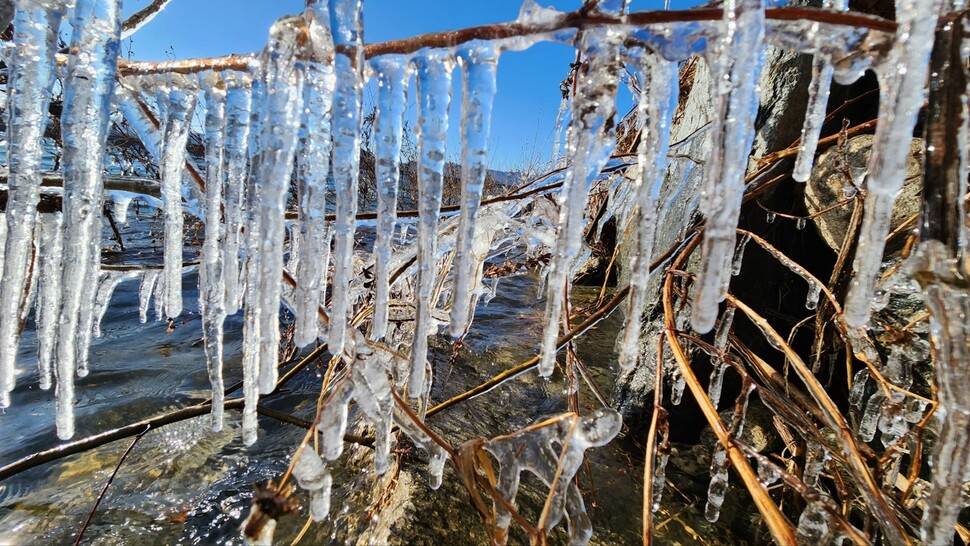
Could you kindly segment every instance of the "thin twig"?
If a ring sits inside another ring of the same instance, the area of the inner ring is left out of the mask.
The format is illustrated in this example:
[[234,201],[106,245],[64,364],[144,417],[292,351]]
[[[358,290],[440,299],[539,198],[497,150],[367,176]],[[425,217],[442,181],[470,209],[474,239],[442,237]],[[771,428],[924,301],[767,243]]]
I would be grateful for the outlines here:
[[123,454],[101,490],[93,506],[83,524],[78,534],[74,543],[75,546],[79,545],[95,514],[109,487],[125,461],[141,438],[152,428],[148,424],[141,432],[137,434]]

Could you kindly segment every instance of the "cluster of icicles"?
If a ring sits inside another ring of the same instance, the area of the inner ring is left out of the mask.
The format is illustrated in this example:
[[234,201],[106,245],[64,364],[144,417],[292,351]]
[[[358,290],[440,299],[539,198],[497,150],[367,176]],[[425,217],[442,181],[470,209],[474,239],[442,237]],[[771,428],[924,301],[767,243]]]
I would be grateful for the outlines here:
[[[115,285],[141,275],[141,320],[153,294],[158,316],[177,317],[182,311],[183,214],[207,220],[199,274],[206,354],[213,391],[212,424],[217,431],[223,424],[222,331],[226,315],[244,312],[244,443],[255,442],[257,397],[272,392],[277,384],[280,302],[293,309],[298,346],[325,339],[332,354],[342,355],[352,370],[331,390],[318,429],[324,434],[321,453],[303,454],[294,475],[313,495],[312,514],[321,519],[328,512],[330,479],[326,464],[340,454],[351,399],[376,430],[376,470],[386,469],[393,421],[431,453],[432,482],[440,482],[445,453],[396,410],[390,394],[395,385],[426,409],[431,382],[427,340],[444,325],[454,337],[466,332],[482,292],[482,265],[490,250],[510,239],[498,237],[525,208],[493,210],[481,206],[498,57],[503,50],[523,49],[540,40],[571,41],[582,51],[584,65],[572,95],[566,157],[572,159],[563,179],[555,230],[541,240],[553,254],[545,276],[546,313],[538,373],[547,377],[554,371],[565,298],[582,249],[587,196],[613,152],[615,103],[621,62],[640,76],[638,178],[633,185],[635,224],[630,300],[620,355],[621,369],[630,370],[638,360],[638,321],[645,310],[656,219],[667,162],[671,120],[678,95],[677,64],[706,44],[704,54],[718,84],[712,148],[697,203],[707,222],[690,323],[701,334],[713,329],[731,274],[747,157],[751,147],[764,49],[770,44],[815,55],[809,103],[795,177],[804,181],[810,172],[831,81],[849,82],[875,68],[882,86],[879,124],[866,183],[868,196],[853,285],[844,313],[850,326],[866,325],[893,200],[905,176],[906,149],[923,98],[927,63],[941,0],[898,0],[898,38],[880,32],[806,22],[766,22],[763,0],[727,0],[722,21],[642,27],[606,26],[574,31],[556,30],[562,14],[525,2],[519,22],[551,30],[528,38],[470,42],[454,48],[364,59],[359,0],[310,1],[305,15],[284,18],[273,25],[265,52],[251,62],[250,70],[120,77],[117,71],[120,37],[120,0],[26,0],[17,3],[13,46],[8,52],[9,80],[8,183],[2,287],[0,291],[0,405],[8,407],[15,380],[20,328],[32,305],[36,311],[41,387],[57,389],[57,433],[62,440],[73,436],[74,377],[88,373],[87,350]],[[165,245],[163,269],[143,272],[102,272],[99,253],[105,147],[109,119],[119,110],[159,164]],[[410,292],[416,310],[407,362],[382,347],[390,332],[389,310],[397,269],[407,266],[396,253],[397,199],[403,121],[412,75],[419,116],[418,220]],[[355,254],[362,91],[367,77],[377,79],[376,168],[378,199],[372,290],[364,287]],[[63,73],[63,212],[37,214],[46,112],[56,72],[57,31],[69,16],[74,33]],[[458,65],[462,74],[462,193],[459,217],[443,218],[441,211],[452,72]],[[194,112],[204,102],[204,185],[188,178],[186,145]],[[618,415],[608,412],[592,430],[589,445],[601,445],[617,433]],[[717,472],[711,486],[715,518],[727,471]],[[373,306],[369,329],[363,332],[357,311],[366,300]],[[517,469],[531,467],[496,446],[495,457]],[[297,218],[286,216],[291,180],[296,180]],[[448,276],[451,298],[439,313],[440,285]],[[575,508],[577,492],[563,490],[557,505]],[[624,2],[604,1],[596,9],[616,16]],[[857,53],[862,40],[892,44]],[[454,252],[452,273],[439,265],[445,252]],[[831,0],[826,7],[845,10],[845,1]],[[575,543],[589,540],[586,531],[576,531]],[[337,201],[325,202],[330,183]],[[451,221],[447,244],[439,236]]]

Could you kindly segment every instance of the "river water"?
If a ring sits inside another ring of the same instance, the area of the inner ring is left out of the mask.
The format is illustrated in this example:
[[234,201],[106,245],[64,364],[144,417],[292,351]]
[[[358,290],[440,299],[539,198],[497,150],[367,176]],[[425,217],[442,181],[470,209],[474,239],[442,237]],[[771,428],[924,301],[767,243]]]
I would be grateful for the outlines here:
[[[240,544],[239,527],[249,508],[254,482],[280,477],[306,431],[261,416],[258,442],[248,449],[241,444],[239,412],[228,412],[224,432],[210,432],[207,417],[189,419],[151,431],[138,442],[110,485],[83,538],[85,544]],[[77,380],[77,439],[207,399],[209,391],[198,311],[197,275],[191,269],[184,277],[185,311],[171,329],[166,321],[153,321],[138,323],[138,280],[119,284],[90,353],[91,374]],[[71,544],[130,441],[122,440],[21,473],[0,483],[0,544]],[[458,359],[449,364],[450,348],[442,338],[434,347],[436,382],[433,401],[443,400],[535,355],[540,335],[544,303],[536,299],[537,278],[530,273],[501,279],[496,297],[480,308]],[[567,410],[561,373],[550,382],[539,378],[532,371],[468,402],[431,418],[428,423],[455,444],[468,439],[510,433],[543,417]],[[595,543],[638,542],[641,469],[620,442],[590,452],[590,474],[581,473],[582,487],[596,532]],[[0,418],[0,466],[58,444],[54,430],[54,392],[39,390],[33,325],[28,323],[21,345],[20,373],[12,404]],[[353,494],[353,478],[337,464],[331,520],[311,526],[303,544],[353,543],[356,538],[344,532],[350,519],[359,519],[369,500]],[[612,386],[615,362],[613,344],[622,319],[618,314],[603,321],[578,341],[578,351],[600,388],[608,394]],[[106,262],[160,263],[160,224],[147,207],[122,228],[128,251],[107,256]],[[304,419],[312,419],[320,382],[320,370],[311,366],[266,401],[267,406]],[[225,349],[227,386],[241,379],[241,314],[227,319]],[[284,518],[277,529],[277,543],[288,544],[306,520],[298,515]],[[458,512],[471,512],[467,494],[440,501]],[[575,304],[589,304],[598,296],[598,289],[576,287]],[[584,386],[582,400],[587,411],[599,406]],[[424,471],[423,463],[408,460],[404,464]],[[457,481],[450,466],[444,479]],[[566,538],[558,532],[553,541]]]

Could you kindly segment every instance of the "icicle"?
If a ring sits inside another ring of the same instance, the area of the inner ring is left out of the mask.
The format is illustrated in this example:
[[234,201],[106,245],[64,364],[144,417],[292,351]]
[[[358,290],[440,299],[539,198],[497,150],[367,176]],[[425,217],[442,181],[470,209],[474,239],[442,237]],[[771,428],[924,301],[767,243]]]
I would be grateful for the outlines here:
[[636,182],[638,216],[635,221],[636,251],[632,257],[630,284],[630,303],[624,328],[624,339],[621,345],[619,360],[621,370],[630,370],[636,363],[641,327],[641,318],[645,310],[654,235],[656,226],[656,212],[662,180],[666,170],[670,132],[671,118],[676,107],[678,92],[678,72],[676,63],[669,63],[650,53],[643,53],[641,57],[642,87],[638,105],[638,118],[642,124],[638,152],[638,164],[641,176]]
[[808,485],[814,487],[817,483],[828,457],[828,453],[822,445],[809,440],[806,444],[805,462],[802,477],[803,482]]
[[808,288],[808,292],[806,297],[806,301],[805,305],[807,310],[815,310],[817,307],[820,295],[821,289],[821,285],[814,282],[810,282]]
[[666,449],[658,449],[654,462],[655,468],[652,480],[653,494],[651,511],[655,513],[659,511],[666,482],[665,474],[670,455],[669,447]]
[[591,185],[607,161],[615,141],[615,130],[612,121],[615,111],[615,98],[618,80],[618,37],[614,30],[596,29],[582,32],[579,46],[585,52],[589,70],[579,81],[572,105],[573,125],[570,131],[567,154],[574,160],[566,174],[559,200],[560,212],[556,250],[548,268],[546,284],[546,302],[539,374],[544,377],[550,376],[555,367],[559,330],[564,303],[563,291],[582,247],[583,218]]
[[8,234],[5,241],[5,255],[0,286],[0,407],[8,407],[10,394],[16,383],[15,371],[19,337],[21,307],[24,302],[37,205],[40,198],[40,175],[43,153],[42,140],[46,124],[58,34],[67,1],[31,0],[16,3],[14,10],[13,58],[8,59],[9,77],[7,84],[8,98],[5,110],[11,114],[5,136],[8,168],[8,196],[5,218]]
[[103,275],[101,280],[97,286],[96,295],[94,300],[92,332],[94,337],[101,337],[101,323],[106,312],[114,291],[118,284],[126,280],[138,278],[142,273],[138,271],[110,271]]
[[199,274],[200,310],[202,317],[204,341],[208,372],[212,390],[211,425],[214,431],[222,431],[224,398],[223,367],[223,326],[226,315],[225,302],[224,262],[226,258],[222,253],[224,246],[224,236],[221,222],[223,203],[224,134],[226,121],[226,87],[222,81],[212,82],[206,92],[206,108],[205,131],[206,214],[205,239],[202,251]]
[[167,118],[165,122],[160,163],[162,206],[165,221],[164,266],[163,273],[165,281],[164,303],[166,315],[170,318],[176,318],[182,312],[182,283],[183,229],[182,190],[183,171],[186,158],[186,147],[191,127],[191,120],[196,101],[196,91],[188,87],[188,82],[174,77],[167,98],[166,106]]
[[880,416],[884,405],[887,399],[881,391],[876,391],[868,400],[864,411],[860,421],[858,433],[860,439],[864,442],[871,442],[874,438]]
[[882,260],[886,236],[889,232],[893,203],[903,184],[906,175],[909,155],[905,151],[910,143],[917,117],[925,98],[925,86],[939,8],[942,0],[898,0],[897,5],[898,23],[897,38],[884,65],[877,72],[881,82],[879,117],[874,142],[868,164],[864,218],[860,231],[853,267],[856,273],[851,282],[844,307],[845,320],[850,327],[864,327],[868,322],[876,277]]
[[437,259],[437,231],[441,204],[449,107],[451,96],[451,72],[454,62],[449,52],[436,51],[423,58],[416,60],[419,115],[417,131],[420,161],[418,176],[419,221],[418,226],[417,259],[416,323],[411,355],[411,369],[408,387],[408,393],[411,398],[419,398],[426,389],[428,336],[434,333],[433,319],[431,315],[433,289],[435,284]]
[[91,251],[94,242],[99,240],[101,226],[94,224],[102,202],[102,174],[104,153],[117,60],[119,54],[120,0],[81,0],[76,7],[72,26],[74,30],[70,51],[77,53],[69,57],[61,122],[63,142],[64,188],[64,241],[61,306],[58,324],[56,361],[57,385],[56,419],[58,438],[68,439],[74,435],[74,378],[76,358],[76,338],[82,295],[86,290],[83,284],[92,260]]
[[304,30],[302,17],[293,16],[282,19],[272,26],[264,60],[266,97],[263,107],[264,124],[260,139],[259,183],[261,192],[258,209],[260,214],[259,237],[261,268],[257,290],[260,301],[257,313],[260,333],[259,356],[259,389],[261,394],[270,394],[276,387],[280,335],[279,328],[279,317],[283,263],[283,247],[285,236],[285,208],[296,148],[302,102],[303,72],[295,68],[296,57],[300,50]]
[[112,196],[112,213],[116,222],[122,224],[126,224],[127,222],[128,211],[133,200],[133,196],[129,194],[126,194],[121,196]]
[[955,256],[941,241],[930,239],[920,243],[907,268],[921,284],[926,305],[930,312],[930,337],[937,397],[943,416],[930,464],[932,471],[932,483],[921,525],[921,538],[925,544],[948,544],[952,541],[954,526],[961,510],[963,485],[970,477],[970,437],[967,432],[970,427],[970,405],[967,394],[970,390],[970,383],[966,371],[970,356],[970,295],[966,276],[962,269],[964,256]]
[[487,170],[486,159],[491,120],[492,106],[496,90],[496,72],[499,52],[492,43],[476,43],[458,53],[463,70],[462,119],[462,187],[461,208],[456,246],[456,270],[454,283],[450,325],[450,334],[456,338],[464,334],[475,310],[470,304],[474,295],[479,260],[474,254],[475,225]]
[[158,270],[158,276],[157,281],[154,285],[152,294],[149,294],[149,297],[154,297],[154,304],[155,322],[162,321],[164,317],[164,292],[165,294],[164,281],[165,281],[162,270]]
[[750,234],[744,234],[735,249],[732,265],[732,276],[736,276],[740,274],[743,262],[744,253],[748,242],[750,241]]
[[[294,340],[297,346],[304,346],[317,340],[319,319],[318,313],[326,288],[327,273],[330,256],[330,229],[325,221],[327,180],[330,171],[331,135],[331,110],[335,84],[335,77],[332,64],[327,63],[308,63],[306,71],[306,85],[304,95],[306,136],[303,149],[298,159],[299,176],[303,193],[300,209],[302,243],[300,248],[301,252],[296,272],[295,305],[296,322]],[[311,38],[317,58],[325,59],[333,56],[333,43],[328,19],[316,20],[311,25]]]
[[347,429],[349,404],[353,394],[353,385],[349,379],[344,379],[339,382],[328,396],[321,414],[317,429],[320,434],[320,448],[321,454],[325,460],[332,461],[338,458],[343,451],[344,441],[343,437]]
[[376,176],[378,187],[378,220],[375,247],[375,280],[374,315],[371,334],[372,339],[381,339],[387,334],[388,306],[390,287],[390,274],[400,172],[399,168],[404,114],[409,73],[409,62],[407,58],[398,56],[382,56],[373,65],[378,78],[378,104],[375,136],[377,169]]
[[40,379],[40,387],[46,391],[52,384],[52,364],[55,345],[56,324],[60,303],[61,274],[63,245],[62,232],[63,221],[61,212],[41,214],[39,224],[40,237],[37,255],[39,273],[38,278],[39,283],[36,322],[38,345],[38,363]]
[[[94,331],[96,290],[86,290],[81,295],[78,326],[76,334],[77,338],[76,351],[76,372],[79,377],[86,377],[89,372],[89,351]],[[90,262],[81,286],[90,287],[97,287],[102,277],[101,266],[101,236],[100,229],[103,218],[103,198],[102,205],[95,210],[93,222],[96,234],[90,242],[91,248],[89,256]],[[99,195],[104,194],[99,187]]]
[[[361,123],[361,96],[363,84],[362,0],[331,0],[331,12],[320,14],[322,19],[329,16],[335,45],[340,51],[335,57],[336,85],[333,106],[333,133],[334,139],[332,157],[334,187],[336,196],[334,235],[334,269],[332,294],[331,323],[327,338],[331,354],[342,354],[347,338],[348,322],[352,308],[350,289],[353,273],[354,236],[356,224]],[[308,7],[316,13],[322,10],[322,3],[318,2]]]
[[563,124],[565,120],[569,104],[569,90],[570,84],[568,79],[559,84],[562,92],[562,96],[554,127],[554,141],[552,157],[552,168],[559,168],[563,158],[561,141],[563,130]]
[[224,159],[225,183],[224,194],[225,204],[224,208],[225,230],[223,247],[224,251],[225,311],[227,315],[235,314],[241,305],[243,292],[240,268],[242,263],[239,257],[247,170],[247,150],[249,135],[249,119],[252,112],[251,81],[248,76],[231,74],[225,80],[227,85],[226,98],[226,119]]
[[820,503],[814,502],[809,502],[799,517],[797,528],[797,532],[800,543],[808,544],[811,543],[824,543],[829,534],[828,516]]
[[865,367],[856,372],[853,378],[852,385],[849,394],[848,400],[851,405],[856,408],[861,408],[863,397],[865,392],[866,384],[869,378],[869,371]]
[[260,342],[259,307],[261,303],[258,291],[259,280],[261,272],[261,246],[259,237],[261,186],[258,182],[257,174],[260,168],[259,139],[261,125],[261,105],[266,91],[259,80],[254,80],[252,87],[252,101],[249,136],[250,164],[249,174],[246,178],[246,196],[245,281],[243,324],[243,360],[244,406],[242,424],[244,444],[251,445],[256,441],[258,427],[257,416]]
[[374,460],[375,472],[382,474],[388,469],[392,438],[391,433],[393,425],[391,387],[385,363],[386,355],[375,353],[358,332],[355,336],[356,362],[352,371],[352,379],[354,387],[354,398],[358,406],[373,426],[375,431]]
[[[799,182],[807,181],[811,173],[820,132],[826,115],[827,106],[834,69],[828,56],[822,53],[817,53],[813,60],[811,81],[808,91],[808,101],[805,118],[801,134],[800,146],[791,178]],[[843,11],[848,8],[848,2],[844,0],[823,0],[823,7]]]
[[713,133],[713,149],[705,167],[704,184],[700,208],[706,219],[698,279],[692,305],[692,328],[699,333],[706,333],[714,326],[720,301],[724,298],[732,269],[730,262],[736,239],[736,230],[744,186],[744,176],[754,134],[754,120],[758,104],[757,86],[761,71],[764,48],[765,17],[763,0],[738,0],[725,3],[721,37],[711,56],[718,83],[718,106]]
[[711,523],[717,522],[728,488],[728,470],[726,462],[726,451],[722,448],[717,448],[712,458],[711,473],[711,480],[709,485],[707,502],[705,509],[705,518]]
[[139,290],[139,318],[141,323],[147,323],[147,313],[150,300],[156,284],[160,275],[161,271],[157,269],[146,270],[141,282]]

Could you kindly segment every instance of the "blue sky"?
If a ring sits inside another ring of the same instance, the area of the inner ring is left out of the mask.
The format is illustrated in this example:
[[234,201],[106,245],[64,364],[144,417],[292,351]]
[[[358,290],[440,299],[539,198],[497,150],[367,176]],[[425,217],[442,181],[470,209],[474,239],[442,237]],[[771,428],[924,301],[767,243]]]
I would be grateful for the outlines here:
[[[559,83],[565,76],[575,53],[568,44],[540,43],[523,52],[506,52],[500,59],[498,71],[498,91],[494,108],[491,135],[490,166],[497,169],[513,170],[548,161],[552,150],[555,118],[560,98]],[[215,56],[260,51],[264,45],[270,25],[281,16],[302,11],[304,0],[173,0],[165,10],[123,46],[123,53],[135,60],[159,60]],[[512,20],[517,17],[521,3],[517,0],[364,0],[365,41],[369,43],[408,37],[425,33]],[[458,141],[460,86],[455,85],[448,157],[456,160],[460,155]],[[540,0],[540,4],[567,11],[579,8],[581,0]],[[631,0],[631,10],[663,9],[662,0]],[[129,14],[147,5],[151,0],[127,0],[124,11]],[[373,92],[370,88],[365,93],[365,107],[373,104]],[[671,1],[672,9],[688,7],[686,0]],[[621,111],[629,104],[629,99],[621,100]],[[455,69],[455,83],[461,74]]]

